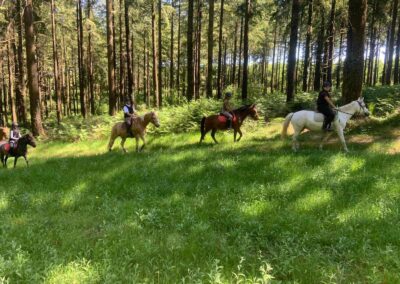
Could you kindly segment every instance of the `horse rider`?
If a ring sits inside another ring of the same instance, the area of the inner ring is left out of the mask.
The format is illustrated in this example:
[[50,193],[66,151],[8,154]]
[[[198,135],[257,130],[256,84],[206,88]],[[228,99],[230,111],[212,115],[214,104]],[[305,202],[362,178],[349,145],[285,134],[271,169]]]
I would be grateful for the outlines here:
[[319,93],[317,101],[317,110],[324,115],[325,118],[323,124],[322,129],[326,131],[332,131],[331,124],[335,117],[335,112],[333,111],[336,107],[333,102],[332,102],[330,93],[332,84],[326,80],[323,84],[323,90]]
[[132,121],[135,115],[135,110],[134,106],[129,97],[128,96],[125,100],[125,104],[123,107],[124,117],[124,121],[128,131],[130,132],[131,124],[132,126]]
[[11,149],[15,149],[17,146],[18,141],[21,137],[20,131],[16,122],[13,122],[12,125],[10,132],[9,142],[10,144]]
[[223,105],[221,113],[227,118],[228,122],[228,129],[232,128],[232,124],[233,116],[231,113],[233,111],[233,107],[230,101],[231,97],[232,97],[232,93],[228,92],[225,95],[224,102],[223,100]]

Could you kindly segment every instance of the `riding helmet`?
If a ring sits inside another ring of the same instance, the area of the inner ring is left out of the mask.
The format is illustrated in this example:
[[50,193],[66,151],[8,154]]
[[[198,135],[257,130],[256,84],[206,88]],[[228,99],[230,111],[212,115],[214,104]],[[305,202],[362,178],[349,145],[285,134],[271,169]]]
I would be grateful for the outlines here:
[[323,88],[328,87],[332,87],[332,86],[331,82],[327,81],[326,80],[323,84]]

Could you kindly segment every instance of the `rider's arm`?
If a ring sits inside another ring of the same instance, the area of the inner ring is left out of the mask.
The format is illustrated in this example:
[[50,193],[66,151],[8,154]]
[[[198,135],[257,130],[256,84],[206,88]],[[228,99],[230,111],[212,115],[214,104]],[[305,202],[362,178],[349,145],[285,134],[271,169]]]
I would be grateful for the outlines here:
[[124,106],[123,111],[124,113],[129,114],[129,110],[127,106]]
[[19,138],[14,136],[16,136],[13,130],[11,130],[10,134],[10,138],[8,139],[12,140],[16,140]]
[[331,99],[327,96],[325,96],[325,99],[332,108],[336,108],[336,107],[333,103]]

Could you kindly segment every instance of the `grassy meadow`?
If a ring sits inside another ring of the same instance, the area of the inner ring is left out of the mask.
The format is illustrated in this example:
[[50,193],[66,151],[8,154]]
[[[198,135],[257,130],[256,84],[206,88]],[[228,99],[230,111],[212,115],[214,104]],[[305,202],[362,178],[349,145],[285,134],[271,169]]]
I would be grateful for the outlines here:
[[242,141],[234,144],[232,132],[216,134],[221,144],[215,146],[208,135],[204,144],[198,145],[199,133],[193,132],[178,134],[148,135],[148,148],[142,153],[133,153],[134,141],[127,141],[129,154],[122,154],[118,141],[111,153],[106,152],[107,137],[73,142],[43,142],[35,149],[30,149],[30,167],[26,168],[22,159],[16,169],[0,169],[0,283],[368,283],[400,283],[400,169],[398,115],[383,121],[361,122],[346,133],[350,154],[344,154],[335,138],[322,151],[318,150],[319,135],[303,134],[301,152],[292,153],[289,141],[280,141],[280,119],[268,123],[247,121]]

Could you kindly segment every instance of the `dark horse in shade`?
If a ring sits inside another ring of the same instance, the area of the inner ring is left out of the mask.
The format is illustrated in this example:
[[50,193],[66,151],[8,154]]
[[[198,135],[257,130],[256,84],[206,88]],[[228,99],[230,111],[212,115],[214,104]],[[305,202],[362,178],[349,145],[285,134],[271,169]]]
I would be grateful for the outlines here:
[[19,139],[16,148],[12,149],[10,148],[10,144],[6,141],[4,141],[0,142],[0,156],[3,167],[7,167],[7,161],[10,156],[15,158],[14,163],[14,168],[16,167],[17,161],[19,157],[24,157],[24,158],[28,167],[29,164],[27,158],[27,146],[29,145],[33,147],[36,147],[36,143],[34,137],[30,134],[26,134]]
[[[253,105],[246,105],[232,111],[233,118],[232,121],[232,127],[234,131],[234,141],[240,141],[242,134],[240,128],[244,120],[249,116],[254,120],[258,120],[258,115],[256,105],[252,104]],[[228,130],[227,119],[224,115],[220,114],[218,115],[212,115],[207,117],[203,117],[201,121],[201,135],[200,144],[204,139],[205,135],[211,130],[211,136],[216,144],[218,143],[215,137],[217,130]],[[240,138],[236,139],[237,133],[239,133],[239,137]]]

